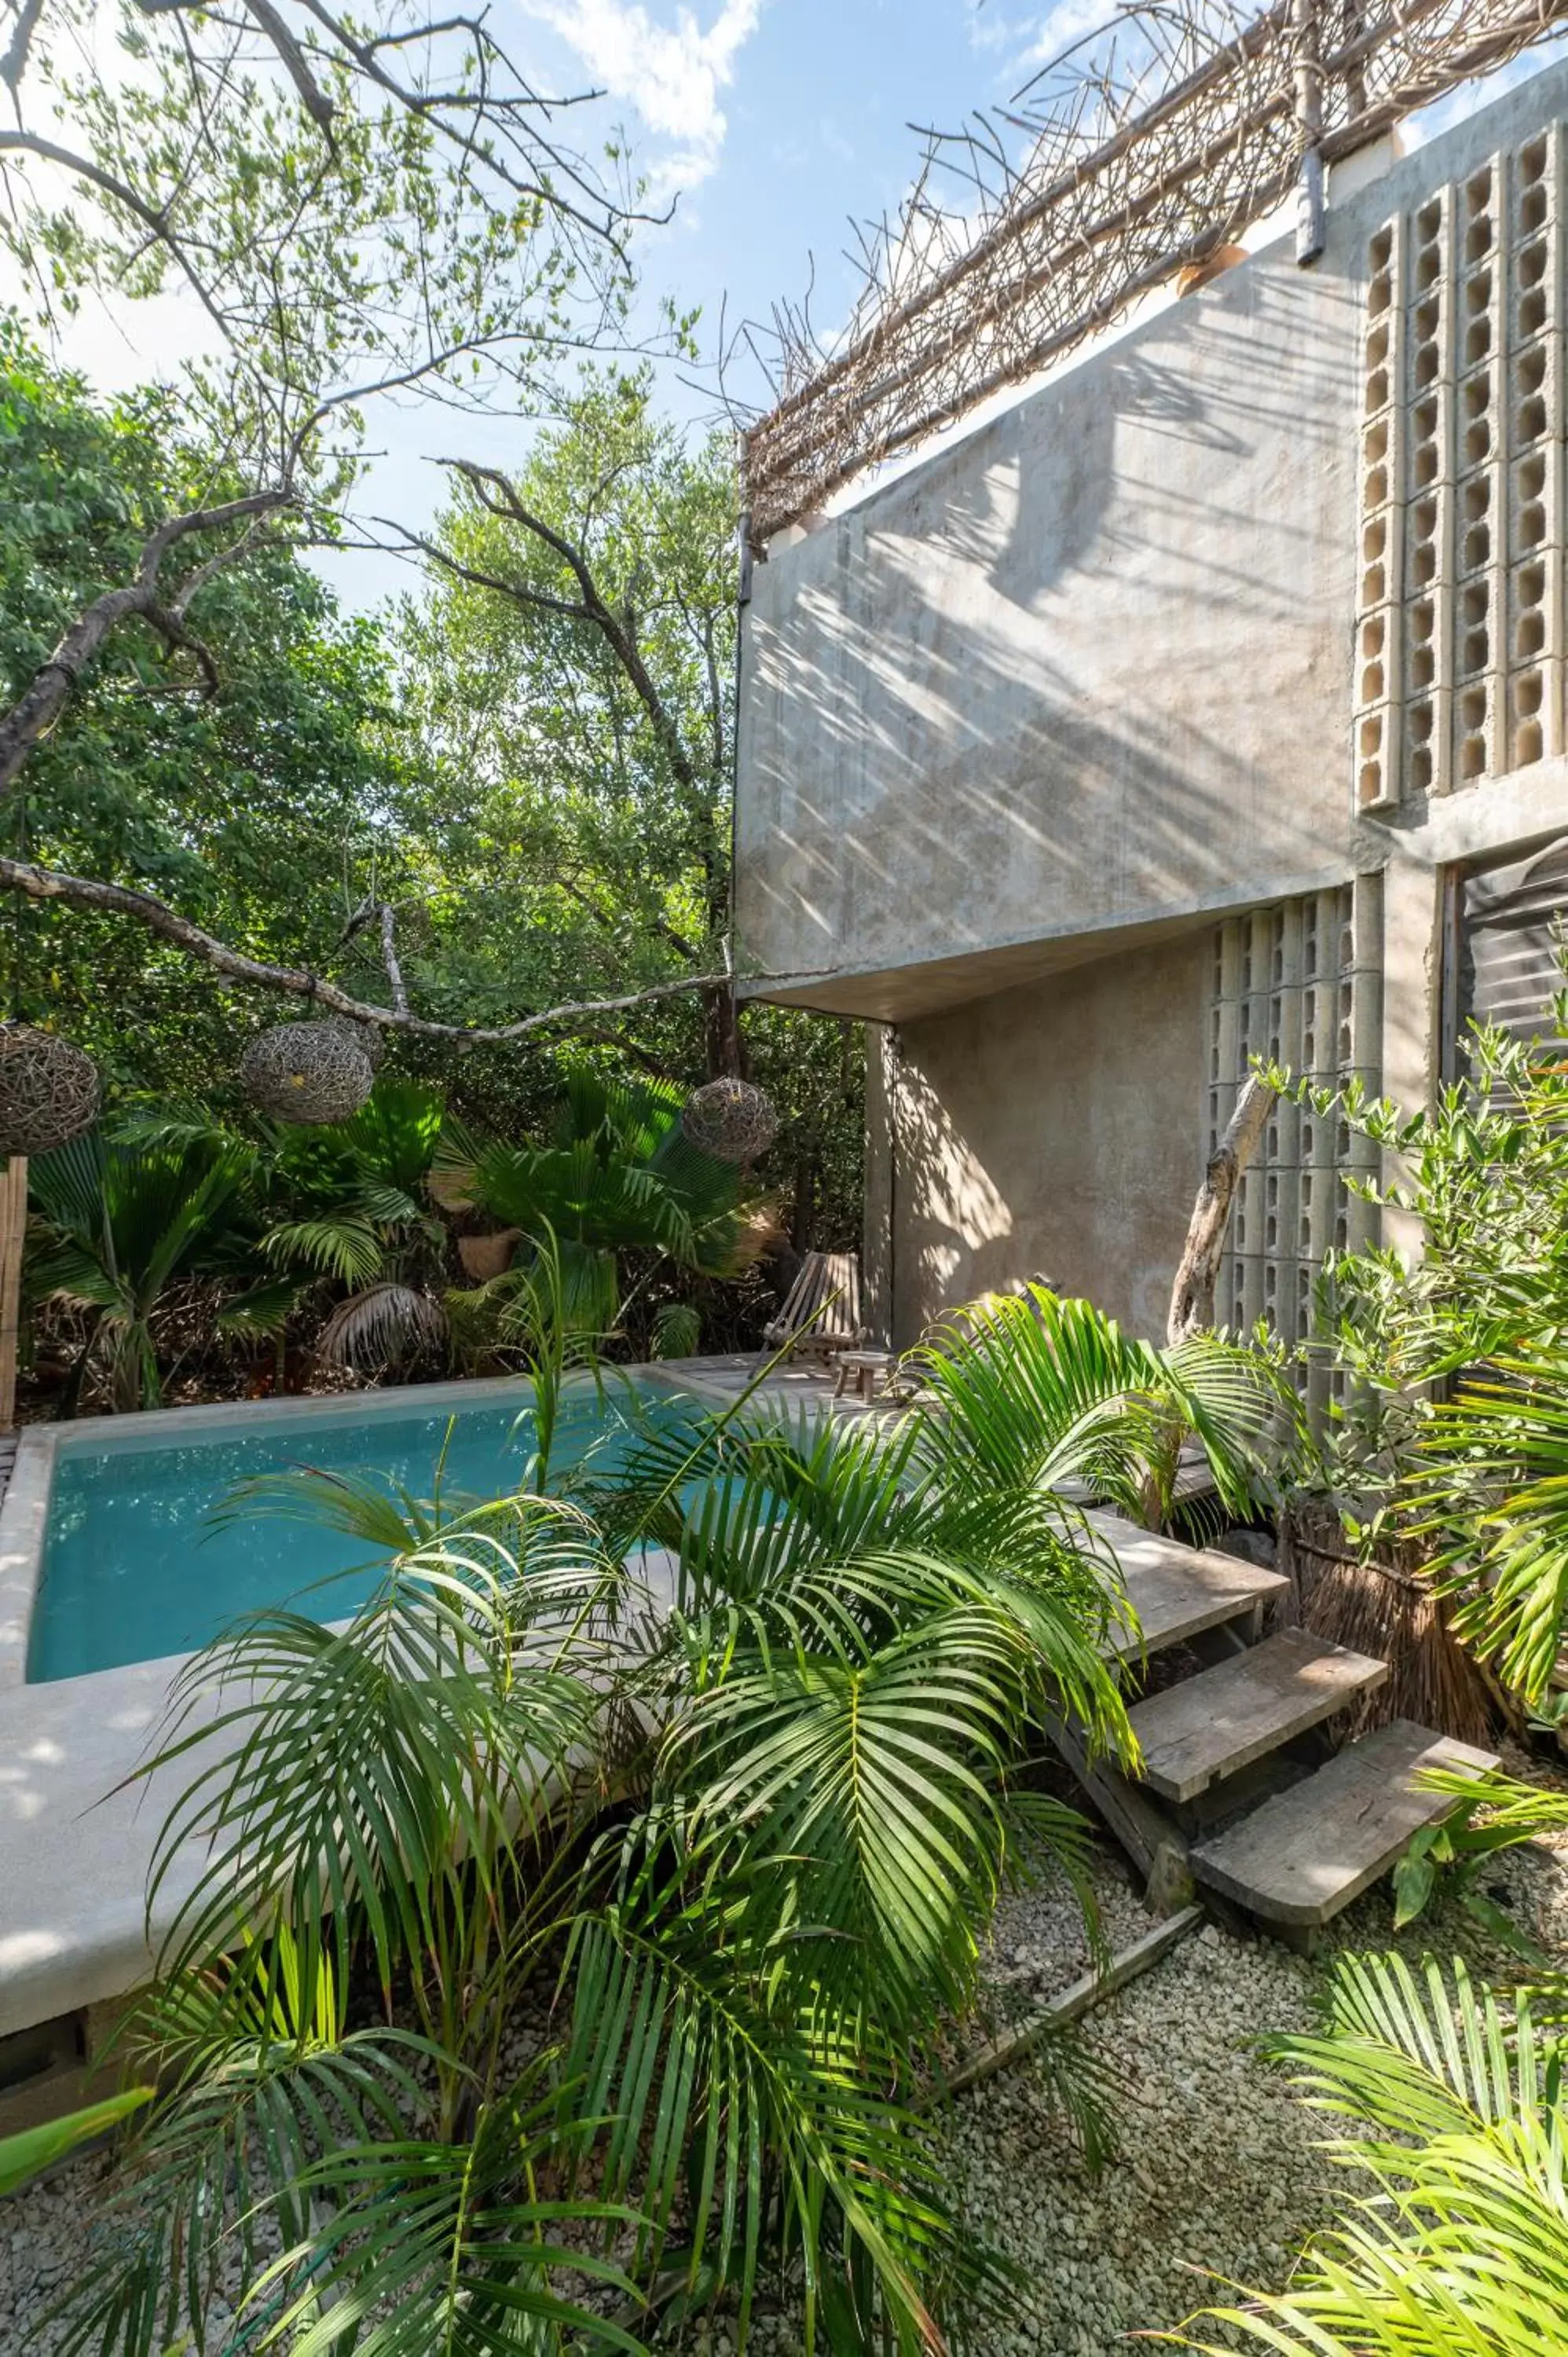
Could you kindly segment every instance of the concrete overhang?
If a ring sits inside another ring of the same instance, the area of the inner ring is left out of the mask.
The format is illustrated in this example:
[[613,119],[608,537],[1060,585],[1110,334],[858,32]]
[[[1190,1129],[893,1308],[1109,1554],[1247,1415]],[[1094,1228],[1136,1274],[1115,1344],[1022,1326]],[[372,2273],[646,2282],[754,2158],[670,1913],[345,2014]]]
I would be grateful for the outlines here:
[[874,969],[842,969],[738,984],[741,997],[883,1023],[902,1023],[1048,978],[1054,974],[1205,929],[1233,911],[1339,887],[1349,880],[1354,869],[1343,862],[1307,874],[1235,882],[1233,887],[1178,909],[1126,912],[1095,924],[977,947],[963,952]]

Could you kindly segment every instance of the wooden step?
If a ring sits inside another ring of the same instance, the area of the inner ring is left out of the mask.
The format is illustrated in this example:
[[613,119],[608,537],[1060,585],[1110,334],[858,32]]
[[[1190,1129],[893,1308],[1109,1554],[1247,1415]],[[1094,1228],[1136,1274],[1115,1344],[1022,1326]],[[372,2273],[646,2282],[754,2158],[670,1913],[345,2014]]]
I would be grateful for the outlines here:
[[1144,1754],[1143,1777],[1153,1790],[1176,1803],[1190,1801],[1208,1788],[1337,1712],[1388,1678],[1388,1663],[1291,1628],[1218,1667],[1208,1670],[1135,1706],[1128,1716]]
[[1197,1550],[1179,1541],[1146,1532],[1110,1513],[1095,1512],[1089,1519],[1117,1556],[1127,1595],[1140,1625],[1136,1633],[1119,1631],[1107,1649],[1114,1658],[1136,1657],[1141,1650],[1151,1653],[1254,1611],[1291,1587],[1288,1577],[1218,1550]]
[[1265,1921],[1299,1928],[1323,1925],[1392,1866],[1415,1831],[1443,1815],[1452,1804],[1446,1795],[1422,1789],[1415,1780],[1422,1769],[1436,1767],[1477,1776],[1498,1765],[1497,1757],[1401,1718],[1352,1744],[1304,1781],[1265,1803],[1246,1818],[1193,1849],[1189,1863],[1197,1878]]

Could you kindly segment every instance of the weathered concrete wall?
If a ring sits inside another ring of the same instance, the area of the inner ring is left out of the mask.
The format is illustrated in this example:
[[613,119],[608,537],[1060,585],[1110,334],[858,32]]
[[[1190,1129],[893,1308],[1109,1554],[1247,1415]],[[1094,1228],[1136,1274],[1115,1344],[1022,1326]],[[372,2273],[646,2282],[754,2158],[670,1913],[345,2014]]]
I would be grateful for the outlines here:
[[1352,263],[1365,241],[1339,234],[1334,254],[1310,273],[1273,249],[1081,365],[984,429],[756,568],[747,620],[738,823],[739,930],[747,963],[770,973],[870,973],[1230,902],[1240,876],[1311,882],[1346,856],[1360,289]]
[[893,1113],[898,1149],[891,1212],[896,1341],[906,1348],[940,1308],[1041,1273],[1065,1291],[1088,1293],[1132,1330],[1163,1338],[1171,1284],[1202,1168],[1201,1124],[1205,1097],[1204,1021],[1212,951],[1206,937],[1111,959],[902,1027]]
[[1385,219],[1568,111],[1568,65],[1555,66],[1330,207],[1324,256],[1305,271],[1282,242],[1077,364],[1023,403],[800,539],[782,534],[756,570],[745,631],[737,831],[737,920],[745,959],[756,971],[798,977],[803,1001],[899,1020],[1099,954],[1111,943],[1328,884],[1388,857],[1388,845],[1352,820],[1351,668],[1359,549],[1357,484],[1368,240]]

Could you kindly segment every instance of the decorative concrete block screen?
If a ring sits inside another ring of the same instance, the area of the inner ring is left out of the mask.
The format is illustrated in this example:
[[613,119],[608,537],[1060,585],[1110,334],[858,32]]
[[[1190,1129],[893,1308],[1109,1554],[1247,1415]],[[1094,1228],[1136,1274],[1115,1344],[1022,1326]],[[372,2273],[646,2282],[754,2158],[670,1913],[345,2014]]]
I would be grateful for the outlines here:
[[[1253,1057],[1339,1087],[1358,1074],[1375,1093],[1380,1072],[1382,933],[1381,877],[1373,875],[1340,888],[1265,907],[1226,921],[1216,934],[1213,992],[1209,1020],[1209,1122],[1211,1148],[1230,1119]],[[1234,1330],[1264,1319],[1287,1341],[1302,1340],[1308,1330],[1314,1282],[1328,1248],[1354,1247],[1367,1238],[1374,1213],[1348,1183],[1354,1173],[1373,1168],[1373,1152],[1338,1119],[1321,1120],[1307,1107],[1278,1103],[1237,1196],[1217,1300],[1217,1315]]]
[[1365,356],[1354,788],[1359,809],[1374,812],[1524,766],[1563,749],[1564,347],[1564,135],[1558,125],[1382,226],[1369,244]]

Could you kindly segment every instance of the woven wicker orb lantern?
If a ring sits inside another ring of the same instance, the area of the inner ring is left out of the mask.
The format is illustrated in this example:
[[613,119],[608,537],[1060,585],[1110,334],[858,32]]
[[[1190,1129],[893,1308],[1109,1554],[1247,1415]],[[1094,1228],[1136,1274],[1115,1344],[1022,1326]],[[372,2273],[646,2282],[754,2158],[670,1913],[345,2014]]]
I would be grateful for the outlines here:
[[381,1026],[346,1015],[333,1015],[328,1020],[338,1025],[358,1046],[371,1066],[372,1073],[379,1071],[385,1054],[385,1037]]
[[720,1078],[693,1092],[682,1109],[682,1128],[687,1141],[715,1158],[737,1164],[750,1161],[764,1151],[777,1135],[779,1121],[771,1102],[757,1087],[737,1079]]
[[262,1033],[248,1045],[241,1064],[241,1080],[258,1108],[282,1121],[303,1125],[328,1124],[350,1117],[363,1104],[371,1089],[374,1074],[362,1045],[340,1021],[327,1019],[279,1025]]
[[85,1133],[98,1118],[101,1093],[99,1075],[93,1062],[83,1051],[52,1033],[18,1022],[0,1022],[0,1156],[41,1156]]

